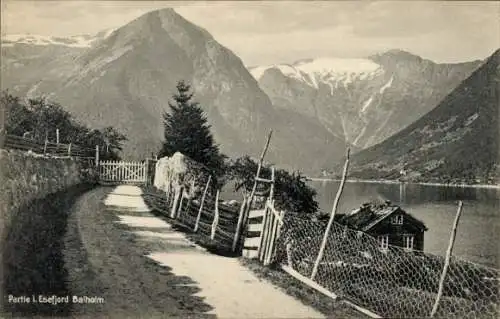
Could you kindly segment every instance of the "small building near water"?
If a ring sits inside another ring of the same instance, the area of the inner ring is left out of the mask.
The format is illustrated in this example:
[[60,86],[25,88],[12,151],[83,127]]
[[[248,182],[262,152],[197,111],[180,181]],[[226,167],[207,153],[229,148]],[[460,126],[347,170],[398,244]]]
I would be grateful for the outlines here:
[[402,247],[404,249],[410,251],[423,251],[424,247],[424,232],[428,230],[424,223],[403,210],[401,207],[392,204],[388,201],[382,204],[367,203],[349,213],[337,215],[335,219],[338,223],[342,224],[352,229],[364,232],[376,238],[382,250],[387,250],[389,245]]

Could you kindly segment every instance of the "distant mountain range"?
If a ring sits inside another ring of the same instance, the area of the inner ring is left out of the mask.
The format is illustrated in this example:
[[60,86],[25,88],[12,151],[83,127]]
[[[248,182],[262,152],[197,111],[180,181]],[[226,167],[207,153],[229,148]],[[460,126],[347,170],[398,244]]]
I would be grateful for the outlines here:
[[399,179],[413,181],[429,181],[447,183],[491,184],[495,183],[500,184],[500,151],[499,147],[500,131],[500,50],[497,50],[491,57],[439,103],[437,107],[403,130],[379,144],[355,154],[352,159],[350,176],[369,179]]
[[362,149],[380,142],[414,122],[433,108],[462,81],[470,75],[479,65],[481,61],[453,64],[438,64],[401,50],[392,50],[387,52],[364,59],[343,59],[323,58],[303,60],[290,64],[251,67],[250,71],[258,81],[260,86],[270,98],[274,105],[282,109],[293,110],[318,122],[335,136]]
[[40,46],[48,46],[52,45],[79,48],[87,48],[110,35],[115,30],[109,29],[100,32],[94,35],[85,34],[65,37],[48,36],[25,34],[8,34],[2,35],[2,47],[12,47],[17,44],[24,44]]
[[184,80],[191,84],[197,101],[201,103],[213,128],[214,136],[224,152],[231,156],[251,155],[256,157],[261,151],[268,131],[272,128],[274,132],[268,160],[284,167],[312,172],[338,159],[346,145],[343,139],[334,137],[320,124],[293,111],[275,108],[237,56],[221,45],[205,30],[192,24],[170,9],[163,9],[146,14],[94,42],[88,39],[89,46],[79,45],[65,45],[66,41],[48,41],[34,40],[29,44],[25,39],[17,43],[11,38],[7,46],[2,46],[2,88],[7,88],[18,95],[30,97],[44,95],[51,100],[59,102],[79,119],[94,127],[112,125],[123,131],[130,139],[123,152],[126,157],[143,158],[159,148],[163,136],[162,123],[162,113],[169,110],[168,105],[178,80]]
[[[197,100],[205,110],[216,139],[224,153],[234,157],[246,154],[257,156],[260,152],[269,129],[274,129],[268,160],[284,168],[298,169],[309,175],[318,175],[322,171],[332,169],[350,146],[355,152],[366,149],[353,157],[353,176],[394,177],[403,167],[409,170],[408,178],[424,178],[447,172],[423,173],[422,168],[410,160],[420,146],[414,139],[415,150],[404,146],[412,138],[404,138],[396,143],[408,130],[424,120],[432,123],[431,117],[453,94],[462,81],[483,69],[475,71],[484,61],[450,64],[438,64],[401,50],[393,50],[363,59],[318,58],[301,60],[290,64],[248,67],[232,52],[220,44],[205,30],[189,22],[170,8],[150,12],[119,28],[92,35],[81,35],[67,38],[26,35],[6,35],[2,37],[1,88],[23,97],[45,96],[66,108],[78,119],[92,127],[114,126],[126,134],[130,140],[124,148],[124,158],[142,159],[159,149],[163,136],[162,113],[169,110],[168,104],[178,80],[184,80],[191,84]],[[462,112],[451,127],[469,119],[471,130],[479,129],[483,113],[493,116],[493,111],[486,107],[479,114]],[[437,156],[428,158],[437,167],[458,149],[448,147]],[[438,133],[432,140],[441,146],[441,139],[459,141]],[[448,118],[443,110],[442,121],[453,120],[454,113]],[[423,166],[427,158],[415,154]],[[481,178],[488,178],[481,168]],[[431,138],[417,135],[424,140]]]

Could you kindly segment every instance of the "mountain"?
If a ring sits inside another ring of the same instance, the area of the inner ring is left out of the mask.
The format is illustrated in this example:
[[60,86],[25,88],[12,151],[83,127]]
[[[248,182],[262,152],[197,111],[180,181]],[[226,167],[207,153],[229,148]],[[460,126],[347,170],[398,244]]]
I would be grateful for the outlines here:
[[162,113],[169,110],[168,104],[178,80],[184,80],[191,84],[197,100],[205,110],[217,142],[221,144],[222,151],[231,156],[256,155],[260,154],[268,132],[272,128],[274,132],[267,159],[285,168],[300,169],[306,172],[316,171],[329,165],[345,152],[346,143],[330,134],[322,125],[291,110],[276,109],[237,56],[221,45],[205,30],[189,22],[170,8],[150,12],[142,16],[83,48],[58,45],[43,46],[20,43],[2,48],[2,57],[6,63],[2,67],[2,87],[24,96],[46,95],[50,100],[58,102],[65,107],[77,118],[89,125],[97,128],[110,125],[118,128],[128,136],[129,142],[124,149],[125,157],[142,159],[158,149],[163,138]]
[[25,44],[42,47],[53,46],[59,46],[81,48],[88,48],[99,41],[108,37],[114,30],[113,29],[109,29],[100,32],[94,35],[85,34],[65,37],[49,36],[26,34],[6,34],[2,35],[2,47],[12,47],[19,44]]
[[275,106],[287,110],[293,110],[318,122],[335,136],[362,149],[380,142],[409,125],[432,109],[479,65],[481,61],[455,64],[438,64],[401,50],[392,50],[363,59],[323,58],[302,60],[291,64],[249,67],[250,71]]
[[371,179],[375,178],[394,179],[400,178],[413,181],[431,181],[447,183],[500,183],[500,153],[499,144],[500,134],[499,130],[500,124],[499,112],[500,104],[500,50],[498,50],[454,90],[441,101],[437,107],[408,127],[381,143],[355,154],[352,159],[350,176]]

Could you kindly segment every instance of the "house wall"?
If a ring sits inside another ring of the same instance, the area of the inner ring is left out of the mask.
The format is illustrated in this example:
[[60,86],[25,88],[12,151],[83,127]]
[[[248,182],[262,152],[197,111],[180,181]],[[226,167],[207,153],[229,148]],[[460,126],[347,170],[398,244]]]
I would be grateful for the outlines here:
[[[404,218],[407,216],[403,214],[403,225],[393,224],[391,220],[392,216],[389,216],[369,230],[368,233],[373,236],[376,237],[380,235],[389,235],[389,245],[404,247],[404,235],[410,234],[414,236],[414,250],[423,250],[424,244],[424,234],[419,227],[411,222],[409,218]],[[397,211],[393,214],[395,215],[399,212]]]

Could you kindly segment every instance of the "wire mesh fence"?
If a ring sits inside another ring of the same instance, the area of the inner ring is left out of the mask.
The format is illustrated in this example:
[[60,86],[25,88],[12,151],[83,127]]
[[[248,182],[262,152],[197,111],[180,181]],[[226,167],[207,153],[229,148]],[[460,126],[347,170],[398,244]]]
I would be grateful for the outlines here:
[[[350,300],[384,317],[412,318],[417,317],[429,317],[436,298],[444,262],[444,257],[388,245],[387,249],[382,249],[378,240],[365,233],[349,229],[339,223],[334,223],[328,238],[323,258],[320,262],[314,281],[323,287],[343,298]],[[435,317],[474,318],[497,318],[499,314],[499,270],[473,263],[456,257],[452,257]],[[284,223],[277,244],[274,262],[288,265],[303,276],[310,277],[326,227],[326,223],[301,218],[296,215],[285,215]]]

